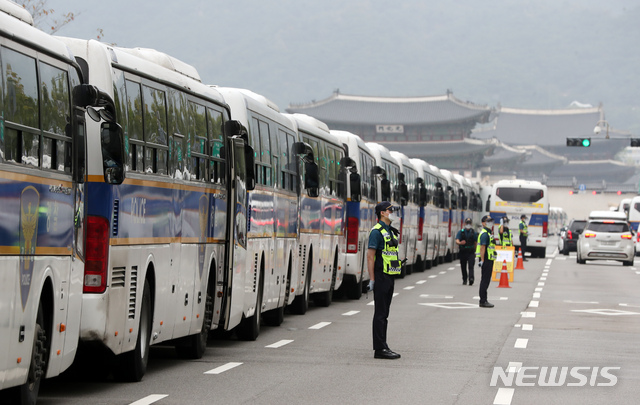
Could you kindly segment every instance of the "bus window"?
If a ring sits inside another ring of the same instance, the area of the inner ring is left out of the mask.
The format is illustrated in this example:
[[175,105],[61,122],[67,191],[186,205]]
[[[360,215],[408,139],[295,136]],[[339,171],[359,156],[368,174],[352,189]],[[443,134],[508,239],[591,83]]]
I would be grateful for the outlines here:
[[208,108],[208,119],[207,121],[209,142],[211,153],[211,158],[209,172],[209,180],[214,183],[221,184],[225,184],[225,157],[221,155],[223,143],[223,135],[222,131],[223,119],[222,114],[218,111]]

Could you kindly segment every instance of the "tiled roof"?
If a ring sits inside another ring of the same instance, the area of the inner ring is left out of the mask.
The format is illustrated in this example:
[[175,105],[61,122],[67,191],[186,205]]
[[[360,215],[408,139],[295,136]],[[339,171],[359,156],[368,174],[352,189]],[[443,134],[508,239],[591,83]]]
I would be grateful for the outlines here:
[[485,139],[494,137],[501,141],[510,145],[529,145],[552,146],[566,144],[566,137],[594,137],[593,130],[596,124],[604,116],[601,107],[593,107],[591,108],[580,108],[549,110],[531,110],[508,108],[501,108],[497,111],[493,129],[474,132],[472,136],[479,139]]
[[292,113],[302,113],[307,114],[327,123],[356,124],[385,124],[418,125],[446,123],[471,120],[478,122],[486,122],[492,110],[487,106],[482,106],[456,99],[451,92],[441,96],[419,97],[375,97],[346,95],[336,92],[329,97],[323,100],[306,104],[291,104],[285,111]]
[[411,158],[418,158],[425,159],[428,163],[430,158],[435,158],[453,157],[457,158],[472,154],[484,154],[491,150],[496,146],[496,142],[483,141],[468,139],[457,141],[425,142],[376,142],[392,150],[400,152]]

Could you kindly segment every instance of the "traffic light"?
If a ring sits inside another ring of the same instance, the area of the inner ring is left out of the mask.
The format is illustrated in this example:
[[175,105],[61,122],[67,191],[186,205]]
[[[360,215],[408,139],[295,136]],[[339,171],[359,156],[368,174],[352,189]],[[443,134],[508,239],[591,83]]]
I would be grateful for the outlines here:
[[630,138],[630,146],[633,147],[640,147],[640,138]]
[[566,146],[575,147],[590,147],[591,143],[591,138],[566,138]]

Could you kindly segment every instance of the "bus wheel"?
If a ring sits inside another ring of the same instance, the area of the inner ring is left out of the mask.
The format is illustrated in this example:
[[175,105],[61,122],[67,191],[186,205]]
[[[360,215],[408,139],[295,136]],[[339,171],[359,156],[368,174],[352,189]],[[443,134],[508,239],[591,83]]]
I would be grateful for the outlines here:
[[255,341],[260,333],[260,328],[262,313],[263,277],[262,279],[257,293],[254,315],[248,318],[243,318],[236,332],[237,336],[240,340],[251,341]]
[[148,362],[150,347],[152,324],[152,310],[150,286],[148,280],[145,280],[140,313],[140,319],[138,335],[134,350],[120,355],[118,360],[118,369],[116,374],[117,378],[123,381],[136,382],[140,381],[145,374]]
[[30,365],[26,383],[22,385],[9,390],[10,397],[10,403],[27,404],[36,404],[38,394],[40,385],[46,370],[47,352],[47,336],[44,321],[44,316],[42,306],[40,302],[38,309],[37,317],[34,332],[34,338]]
[[179,342],[175,347],[176,351],[180,357],[191,359],[201,359],[206,350],[209,333],[212,325],[214,309],[214,304],[210,285],[206,292],[204,317],[201,332],[187,337],[186,337],[184,342]]
[[297,296],[291,306],[291,310],[294,314],[303,315],[307,312],[309,303],[310,290],[311,274],[312,252],[311,252],[307,263],[307,267],[305,277],[303,292],[301,295]]

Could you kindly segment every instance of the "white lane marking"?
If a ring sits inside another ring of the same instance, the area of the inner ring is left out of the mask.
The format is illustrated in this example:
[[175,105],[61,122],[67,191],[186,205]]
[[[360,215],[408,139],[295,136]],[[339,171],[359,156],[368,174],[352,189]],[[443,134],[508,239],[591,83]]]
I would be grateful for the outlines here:
[[375,301],[372,301],[366,305],[370,306],[374,306],[375,305]]
[[[446,270],[453,270],[456,268],[454,267],[450,267]],[[442,272],[441,274],[443,274]]]
[[580,312],[596,314],[603,315],[617,316],[620,315],[640,315],[640,313],[637,312],[625,311],[609,309],[592,309],[590,310],[572,310],[572,312]]
[[131,405],[148,405],[160,400],[168,396],[169,395],[157,394],[153,394],[155,395],[150,395],[146,397],[136,401],[130,404]]
[[435,278],[438,276],[436,275],[430,275],[432,276],[428,276],[428,278]]
[[547,266],[550,266],[552,262],[552,259],[550,259],[548,260],[547,261],[545,265]]
[[536,312],[528,312],[526,311],[521,313],[523,318],[535,318],[536,316]]
[[405,290],[411,290],[415,288],[415,286],[408,286],[403,288]]
[[508,297],[501,297],[498,299],[502,301],[503,300],[508,300]]
[[528,343],[528,339],[522,338],[518,338],[515,343],[514,346],[514,348],[526,348]]
[[265,348],[278,348],[293,342],[293,340],[281,340],[277,342],[270,345],[265,346]]
[[518,328],[522,326],[519,324],[516,324],[513,326]]
[[438,273],[441,275],[446,274],[446,271],[442,271]]
[[399,293],[395,293],[391,296],[394,297],[395,297],[399,295]]
[[436,307],[440,308],[451,309],[460,309],[479,308],[478,304],[474,304],[459,302],[450,302],[448,303],[419,303],[419,305]]
[[522,324],[522,330],[525,331],[532,331],[533,329],[533,325],[531,324]]
[[545,277],[540,277],[540,281],[545,281],[548,279]]
[[539,301],[535,301],[533,300],[529,303],[529,307],[538,307],[539,305]]
[[631,307],[640,308],[640,305],[628,304],[624,303],[620,303],[619,306],[627,307]]
[[415,283],[420,285],[426,283],[427,280],[420,280]]
[[640,274],[640,271],[636,271],[636,274]]
[[220,374],[223,372],[227,371],[236,367],[243,364],[242,362],[231,362],[224,365],[208,371],[203,374]]
[[[506,300],[508,300],[508,297],[498,297],[492,296],[487,298],[489,299],[487,300],[496,300],[496,299],[501,301]],[[481,298],[478,296],[474,296],[473,299],[479,300]]]
[[533,298],[540,298],[541,296],[542,295],[538,292],[534,292],[536,293],[533,293]]
[[331,324],[331,322],[321,322],[308,328],[309,329],[316,329],[314,330],[320,329],[327,326]]
[[450,299],[454,298],[454,296],[443,295],[425,294],[421,294],[420,297],[423,298],[427,298]]
[[539,281],[538,286],[543,286],[546,284],[544,282],[540,282]]
[[507,369],[508,374],[510,372],[516,373],[519,371],[523,364],[522,362],[509,362]]
[[515,390],[514,388],[499,388],[494,399],[493,405],[511,405],[511,403]]
[[357,311],[353,310],[355,311],[351,311],[341,314],[344,316],[352,316],[357,314],[361,311]]
[[635,267],[631,267],[630,270],[634,271],[637,270]]
[[566,303],[583,304],[597,304],[600,302],[594,301],[579,301],[567,300],[562,301]]
[[544,289],[542,288],[535,288],[535,290],[533,291],[540,292]]

